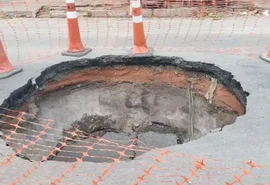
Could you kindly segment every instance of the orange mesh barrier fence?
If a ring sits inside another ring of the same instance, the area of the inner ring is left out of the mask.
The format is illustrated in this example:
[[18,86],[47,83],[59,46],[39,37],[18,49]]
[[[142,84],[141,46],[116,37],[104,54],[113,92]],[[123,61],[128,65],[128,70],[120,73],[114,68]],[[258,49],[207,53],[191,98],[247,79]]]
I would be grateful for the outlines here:
[[[45,63],[56,57],[62,57],[63,52],[70,53],[82,52],[94,56],[98,53],[122,54],[133,55],[144,53],[151,55],[152,51],[163,53],[188,52],[233,55],[240,55],[252,57],[261,55],[262,60],[270,61],[270,29],[269,18],[270,0],[143,0],[78,0],[74,1],[46,0],[12,0],[0,1],[0,59],[6,59],[0,61],[0,78],[2,73],[8,73],[12,70],[20,71],[17,66],[38,62]],[[162,184],[167,185],[210,185],[214,184],[235,185],[265,185],[270,184],[270,162],[266,164],[259,159],[253,158],[240,161],[236,159],[213,158],[209,156],[197,156],[195,147],[192,156],[176,150],[167,150],[146,145],[143,141],[131,136],[124,140],[93,136],[79,128],[60,129],[66,124],[47,119],[41,119],[27,113],[0,108],[0,133],[1,137],[0,146],[0,185],[16,185],[20,184],[31,185],[82,185],[86,184],[99,185],[103,184],[124,185]]]
[[[63,131],[57,128],[61,124],[52,120],[42,119],[37,119],[31,115],[23,112],[19,112],[1,108],[1,118],[2,132],[1,137],[8,145],[12,147],[15,153],[11,153],[6,157],[1,156],[0,170],[1,183],[10,185],[25,184],[48,184],[52,185],[61,184],[90,184],[94,185],[105,184],[128,184],[132,185],[147,184],[172,184],[176,185],[193,184],[225,184],[223,185],[244,184],[256,185],[263,184],[270,184],[270,164],[260,164],[256,160],[248,159],[245,161],[238,161],[234,159],[216,159],[209,157],[191,156],[173,151],[150,147],[143,144],[140,140],[134,139],[113,141],[102,138],[90,136],[82,130],[76,129]],[[134,160],[132,152],[146,155],[140,155]],[[67,161],[64,163],[52,163],[51,160],[58,161]],[[5,151],[7,147],[2,146],[1,151]]]
[[[180,0],[149,1],[142,0],[142,11],[144,30],[147,41],[147,45],[156,51],[177,52],[205,52],[256,56],[262,53],[267,53],[270,45],[269,32],[269,11],[270,3],[266,0]],[[68,48],[68,29],[66,15],[66,3],[62,1],[39,0],[35,1],[19,0],[11,1],[7,0],[0,3],[0,31],[0,36],[12,64],[16,65],[31,62],[36,62],[49,57],[59,55]],[[76,0],[76,5],[77,15],[79,21],[80,31],[83,46],[93,49],[93,51],[108,50],[117,52],[120,51],[129,50],[133,44],[133,25],[131,8],[129,0]]]

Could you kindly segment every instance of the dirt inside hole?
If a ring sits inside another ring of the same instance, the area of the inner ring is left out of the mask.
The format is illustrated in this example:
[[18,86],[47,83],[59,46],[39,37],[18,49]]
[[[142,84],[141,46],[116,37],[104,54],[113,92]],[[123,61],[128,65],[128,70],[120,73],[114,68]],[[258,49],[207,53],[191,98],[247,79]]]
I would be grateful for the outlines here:
[[[210,104],[204,98],[193,93],[190,94],[188,89],[152,84],[120,83],[92,82],[63,88],[59,90],[44,95],[28,104],[37,117],[47,118],[51,118],[62,123],[54,126],[54,129],[47,130],[47,134],[43,136],[38,145],[25,149],[21,155],[25,156],[31,160],[40,160],[42,156],[47,156],[46,152],[48,149],[43,146],[58,147],[62,151],[56,151],[47,158],[51,160],[74,162],[84,154],[83,161],[100,162],[111,162],[119,158],[119,152],[124,152],[121,157],[121,160],[126,160],[133,159],[145,152],[157,148],[162,148],[187,142],[201,137],[214,130],[219,129],[234,122],[237,116],[235,112],[221,109]],[[37,127],[34,123],[28,122],[26,127],[26,123],[21,124],[28,129],[19,131],[27,136],[21,135],[16,135],[16,139],[23,140],[34,140],[32,130],[39,131],[42,129]],[[90,146],[91,150],[87,151]],[[67,141],[64,137],[68,137]]]
[[[101,162],[111,162],[132,160],[151,150],[184,143],[200,138],[211,132],[221,131],[224,126],[232,124],[238,116],[245,114],[246,95],[239,83],[233,80],[230,74],[212,66],[184,62],[182,68],[186,66],[189,70],[185,70],[168,64],[155,67],[132,65],[134,66],[119,66],[87,67],[85,60],[69,66],[54,66],[40,76],[37,82],[30,81],[22,88],[12,94],[3,104],[7,108],[13,107],[17,110],[26,112],[26,114],[15,113],[11,111],[6,111],[1,115],[13,115],[0,117],[3,123],[1,127],[7,144],[13,148],[18,156],[33,161],[43,161],[52,160],[70,162],[80,161]],[[188,71],[194,67],[198,71],[208,70],[207,75],[201,72]],[[221,74],[216,78],[211,76],[211,69],[215,74]],[[67,71],[59,73],[63,68]],[[82,69],[78,70],[78,65]]]

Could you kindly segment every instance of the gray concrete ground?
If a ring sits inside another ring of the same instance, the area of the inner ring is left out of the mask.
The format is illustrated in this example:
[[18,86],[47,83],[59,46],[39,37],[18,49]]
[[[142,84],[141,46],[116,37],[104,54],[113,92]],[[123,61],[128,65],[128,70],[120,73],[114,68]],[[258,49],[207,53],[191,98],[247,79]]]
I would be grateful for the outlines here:
[[[270,65],[259,59],[257,55],[264,52],[269,48],[270,36],[269,17],[242,17],[217,21],[205,20],[177,19],[171,20],[155,19],[145,20],[145,26],[149,45],[155,48],[154,55],[180,56],[187,60],[208,62],[213,63],[225,70],[232,72],[237,80],[241,82],[244,89],[251,93],[248,98],[246,115],[239,117],[233,125],[225,127],[222,132],[209,134],[202,138],[183,145],[179,145],[166,148],[168,154],[155,151],[150,152],[133,161],[110,164],[77,163],[77,168],[73,169],[71,164],[58,162],[47,162],[38,164],[15,158],[5,166],[0,165],[0,173],[1,185],[16,182],[16,177],[20,178],[16,184],[34,185],[38,184],[42,185],[49,184],[62,176],[61,181],[56,184],[73,185],[96,184],[92,181],[98,181],[98,184],[115,184],[119,185],[134,184],[179,184],[184,182],[183,176],[188,177],[192,184],[206,184],[217,185],[229,183],[240,184],[270,184],[269,152],[270,144],[269,110],[270,106],[270,84],[269,80],[270,70]],[[12,20],[0,20],[0,29],[9,57],[13,64],[24,67],[24,72],[10,78],[0,81],[0,103],[14,90],[19,87],[32,77],[38,75],[41,70],[50,65],[75,58],[59,56],[59,52],[67,48],[66,20],[57,19],[50,20],[46,19],[37,20],[16,19]],[[95,57],[107,54],[127,54],[129,49],[132,45],[132,30],[131,23],[126,20],[114,19],[80,19],[82,39],[85,45],[94,48],[92,52],[85,57]],[[198,177],[192,176],[190,170],[194,170],[194,160],[192,156],[199,160],[204,158],[205,169],[197,172]],[[12,151],[1,140],[0,151],[0,162],[4,161]],[[246,164],[250,159],[259,166],[252,168]],[[243,169],[249,170],[249,175],[243,176]],[[137,177],[145,175],[143,183]],[[241,183],[237,183],[236,175],[241,178]],[[27,169],[31,170],[30,174],[26,171]],[[68,173],[67,168],[72,172]]]
[[[157,51],[172,51],[174,52],[181,51],[211,52],[237,54],[256,55],[267,50],[270,38],[269,36],[270,28],[268,27],[269,17],[260,16],[256,17],[243,16],[234,18],[225,18],[215,22],[211,19],[204,19],[200,20],[175,18],[176,19],[160,19],[156,18],[146,19],[144,22],[148,45],[152,47]],[[55,55],[59,55],[63,51],[67,49],[68,39],[67,27],[65,19],[9,19],[0,21],[0,32],[7,50],[8,55],[14,65],[29,63]],[[80,25],[81,34],[84,45],[96,50],[102,50],[107,49],[116,52],[125,49],[129,49],[132,45],[132,23],[130,19],[108,19],[98,18],[86,19],[80,18]]]

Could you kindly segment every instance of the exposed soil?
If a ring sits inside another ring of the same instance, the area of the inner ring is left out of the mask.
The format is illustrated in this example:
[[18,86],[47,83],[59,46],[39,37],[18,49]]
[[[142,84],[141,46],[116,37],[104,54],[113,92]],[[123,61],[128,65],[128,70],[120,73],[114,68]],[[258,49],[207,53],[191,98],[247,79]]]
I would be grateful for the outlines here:
[[[176,57],[158,57],[130,58],[122,56],[105,56],[100,58],[71,61],[55,65],[43,71],[39,77],[31,80],[24,86],[12,93],[1,106],[5,108],[23,111],[31,114],[25,114],[16,119],[18,113],[1,110],[1,114],[12,115],[13,117],[4,116],[0,117],[6,124],[1,125],[4,134],[8,144],[15,149],[20,156],[32,160],[47,160],[72,161],[111,162],[121,160],[131,160],[152,149],[166,147],[187,142],[202,137],[212,131],[221,131],[223,127],[233,123],[238,116],[245,114],[247,92],[244,92],[240,84],[234,80],[231,74],[213,65],[199,62],[188,62]],[[42,120],[39,118],[49,118],[55,121]]]

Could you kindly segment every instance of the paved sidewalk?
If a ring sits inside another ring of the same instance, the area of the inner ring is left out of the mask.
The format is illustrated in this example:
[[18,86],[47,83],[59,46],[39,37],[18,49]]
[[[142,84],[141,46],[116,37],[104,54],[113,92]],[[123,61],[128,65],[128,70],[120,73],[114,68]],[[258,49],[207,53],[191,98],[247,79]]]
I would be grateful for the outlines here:
[[[9,18],[14,17],[20,17],[61,18],[65,17],[65,1],[55,0],[38,0],[34,1],[30,0],[2,0],[0,4],[0,16],[4,15]],[[77,7],[77,11],[81,16],[88,17],[127,17],[129,13],[129,5],[127,0],[93,0],[89,1],[83,0],[77,0],[76,3]],[[178,2],[171,2],[171,8],[163,8],[151,10],[152,9],[144,9],[143,14],[144,17],[149,17],[153,16],[158,17],[187,17],[198,16],[198,10],[196,6],[192,7],[187,3],[184,6]],[[246,12],[250,7],[250,0],[242,0],[237,3],[235,1],[235,5],[229,6],[227,10],[229,15],[234,13],[240,11],[240,13]],[[270,1],[255,0],[254,3],[255,7],[259,9],[259,14],[261,14],[265,10],[270,10]],[[211,7],[207,7],[208,11],[203,13],[199,16],[213,16],[212,15]],[[251,14],[255,14],[258,10],[252,10]],[[222,7],[219,11],[219,13],[222,13],[223,9]]]

